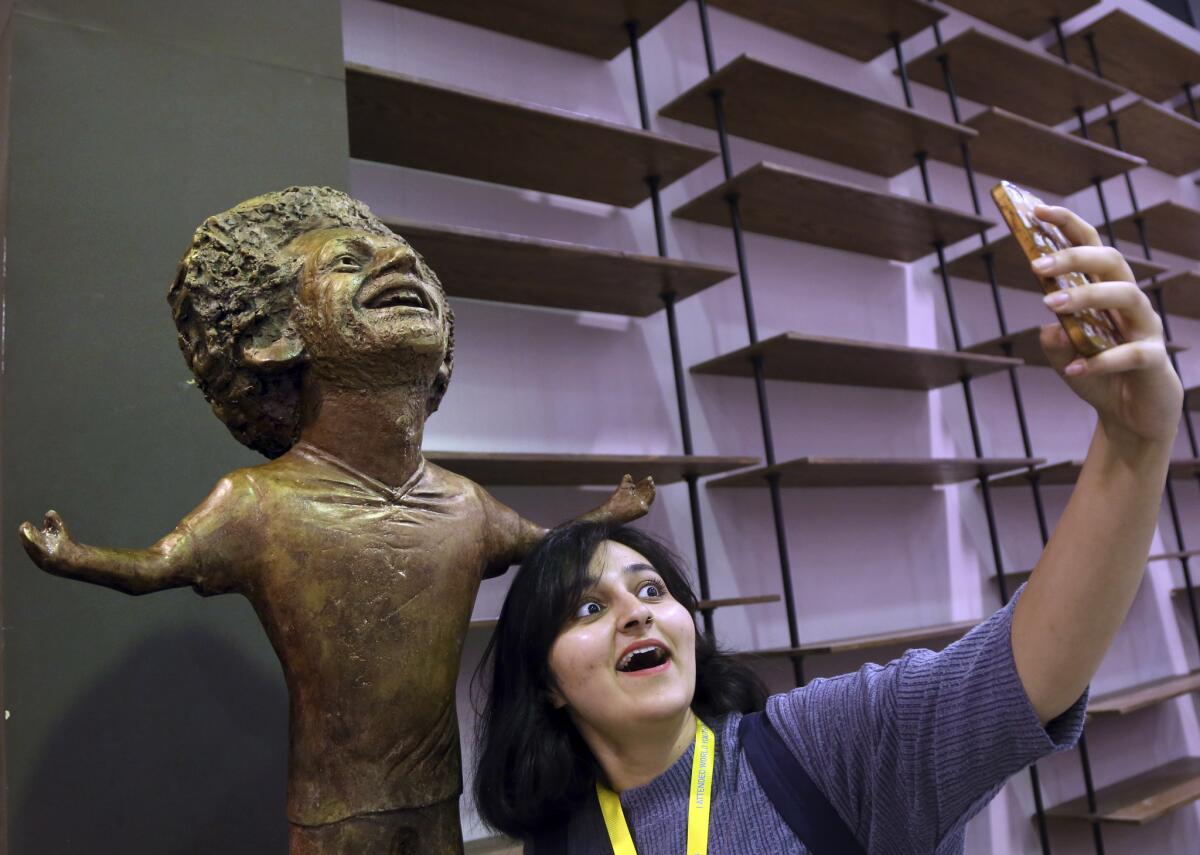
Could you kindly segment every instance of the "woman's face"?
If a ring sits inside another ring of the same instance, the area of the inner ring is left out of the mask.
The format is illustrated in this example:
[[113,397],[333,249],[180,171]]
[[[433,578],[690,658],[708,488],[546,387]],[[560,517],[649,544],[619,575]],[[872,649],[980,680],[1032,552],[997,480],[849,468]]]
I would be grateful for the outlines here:
[[557,687],[553,697],[557,707],[566,707],[580,728],[604,731],[642,721],[661,721],[689,709],[695,690],[695,625],[692,615],[668,593],[661,577],[641,554],[614,541],[605,541],[597,550],[588,569],[591,583],[550,649],[549,666]]

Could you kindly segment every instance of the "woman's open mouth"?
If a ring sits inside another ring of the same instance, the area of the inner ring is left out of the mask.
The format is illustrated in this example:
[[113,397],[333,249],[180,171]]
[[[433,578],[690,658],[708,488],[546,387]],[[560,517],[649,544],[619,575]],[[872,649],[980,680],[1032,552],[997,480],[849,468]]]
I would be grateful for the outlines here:
[[670,652],[661,644],[654,642],[650,642],[642,644],[636,644],[627,649],[618,661],[616,667],[617,672],[631,674],[648,674],[660,672],[668,667],[670,663]]

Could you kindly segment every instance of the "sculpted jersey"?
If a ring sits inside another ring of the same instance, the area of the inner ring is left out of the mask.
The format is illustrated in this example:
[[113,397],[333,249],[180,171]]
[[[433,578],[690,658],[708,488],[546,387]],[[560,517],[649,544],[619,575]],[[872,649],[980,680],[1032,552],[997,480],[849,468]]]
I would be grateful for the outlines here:
[[457,796],[462,789],[455,695],[462,646],[481,577],[503,571],[512,560],[524,520],[472,482],[425,461],[405,486],[392,490],[303,442],[272,463],[231,473],[181,527],[196,540],[202,566],[191,583],[203,594],[239,591],[251,600],[280,659],[289,691],[291,728],[288,812],[293,823],[317,825],[364,813],[423,806]]

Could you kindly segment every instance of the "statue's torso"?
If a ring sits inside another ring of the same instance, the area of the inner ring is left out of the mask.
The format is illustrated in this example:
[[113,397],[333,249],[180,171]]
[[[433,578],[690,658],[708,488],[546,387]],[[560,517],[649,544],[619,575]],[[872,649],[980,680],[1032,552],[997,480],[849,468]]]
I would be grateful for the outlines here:
[[393,491],[299,447],[273,462],[244,472],[258,504],[258,530],[236,587],[250,598],[280,658],[289,688],[291,720],[289,813],[293,822],[319,824],[362,813],[425,805],[457,795],[462,790],[455,696],[461,652],[480,578],[508,544],[496,525],[498,503],[473,483],[426,462],[405,487]]

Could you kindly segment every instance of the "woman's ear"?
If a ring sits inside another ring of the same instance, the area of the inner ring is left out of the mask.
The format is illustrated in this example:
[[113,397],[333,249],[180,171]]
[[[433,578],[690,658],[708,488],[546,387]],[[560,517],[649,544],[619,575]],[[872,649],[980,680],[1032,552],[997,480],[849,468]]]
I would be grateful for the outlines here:
[[556,688],[551,688],[546,692],[546,697],[554,709],[559,710],[563,709],[566,705],[566,700]]

